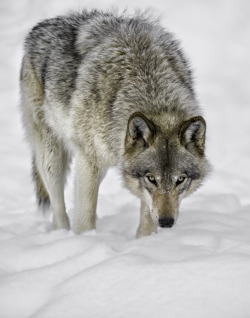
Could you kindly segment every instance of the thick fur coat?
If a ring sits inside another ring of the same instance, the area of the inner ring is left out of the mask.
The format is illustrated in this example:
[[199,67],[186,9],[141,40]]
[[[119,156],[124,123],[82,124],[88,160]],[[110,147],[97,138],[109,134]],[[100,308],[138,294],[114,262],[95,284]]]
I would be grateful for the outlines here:
[[204,154],[206,125],[196,100],[190,69],[179,44],[172,35],[161,27],[158,22],[148,19],[146,15],[140,14],[132,17],[96,11],[84,12],[80,14],[73,14],[43,21],[33,28],[26,39],[20,79],[21,85],[23,122],[32,151],[33,163],[33,171],[38,201],[43,206],[51,204],[53,212],[53,220],[54,228],[70,228],[69,220],[66,213],[63,193],[67,169],[72,155],[76,155],[76,201],[74,223],[75,232],[79,233],[95,228],[97,195],[99,185],[109,166],[119,166],[126,186],[141,199],[141,220],[136,236],[146,235],[156,231],[157,226],[168,227],[172,226],[178,215],[180,199],[192,192],[200,185],[208,170],[208,164]]

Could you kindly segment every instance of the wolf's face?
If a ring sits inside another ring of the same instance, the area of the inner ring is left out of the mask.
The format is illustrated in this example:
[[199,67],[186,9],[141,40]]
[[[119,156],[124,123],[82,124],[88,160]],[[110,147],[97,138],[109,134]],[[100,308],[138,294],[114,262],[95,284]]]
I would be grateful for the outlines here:
[[199,116],[190,119],[181,123],[172,125],[171,129],[161,129],[156,123],[149,119],[141,113],[135,113],[129,118],[125,146],[125,162],[123,168],[123,173],[125,184],[130,191],[136,195],[148,205],[153,222],[156,226],[167,227],[172,227],[178,215],[180,202],[182,198],[187,196],[199,187],[207,171],[207,164],[204,154],[205,135],[206,125],[204,119]]

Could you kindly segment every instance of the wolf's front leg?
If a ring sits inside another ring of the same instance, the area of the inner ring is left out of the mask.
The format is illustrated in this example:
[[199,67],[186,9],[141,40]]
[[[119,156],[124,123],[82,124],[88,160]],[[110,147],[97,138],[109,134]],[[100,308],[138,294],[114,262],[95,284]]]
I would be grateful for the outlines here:
[[75,233],[79,234],[85,231],[95,229],[96,223],[96,214],[97,198],[98,194],[99,184],[101,180],[101,175],[100,170],[95,161],[93,159],[92,161],[82,153],[78,152],[76,159],[76,184],[75,205],[74,228]]
[[148,205],[145,202],[141,201],[140,216],[140,222],[139,226],[137,230],[136,237],[139,238],[143,236],[147,236],[153,233],[157,233],[157,227],[153,222],[150,213]]

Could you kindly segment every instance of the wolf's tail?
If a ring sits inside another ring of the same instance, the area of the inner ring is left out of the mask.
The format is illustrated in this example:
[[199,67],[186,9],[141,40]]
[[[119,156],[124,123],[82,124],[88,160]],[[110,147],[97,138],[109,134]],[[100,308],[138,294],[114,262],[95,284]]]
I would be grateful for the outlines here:
[[50,205],[50,198],[40,174],[37,168],[35,161],[35,159],[33,159],[32,166],[32,174],[35,185],[35,188],[37,200],[38,205],[44,213],[49,209]]

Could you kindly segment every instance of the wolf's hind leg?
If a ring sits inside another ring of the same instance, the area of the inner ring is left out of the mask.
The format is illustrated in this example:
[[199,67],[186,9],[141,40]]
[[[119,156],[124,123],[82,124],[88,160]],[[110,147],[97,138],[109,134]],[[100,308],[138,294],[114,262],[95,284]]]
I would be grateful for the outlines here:
[[143,201],[141,201],[140,216],[140,223],[138,229],[137,228],[136,238],[139,238],[143,236],[147,236],[153,233],[157,233],[157,228],[155,224],[153,222],[150,213],[148,205]]
[[[35,146],[35,165],[41,179],[43,183],[44,188],[40,188],[41,184],[37,184],[37,188],[40,189],[39,195],[45,195],[40,199],[49,199],[52,208],[53,214],[53,225],[54,229],[70,229],[70,224],[69,219],[66,213],[64,198],[64,187],[66,176],[67,169],[69,164],[70,158],[69,154],[65,151],[61,142],[59,141],[48,131],[43,131],[42,136],[39,141]],[[38,178],[36,181],[40,181]],[[47,192],[48,198],[46,195]]]
[[66,176],[66,172],[69,161],[69,154],[65,151],[61,141],[58,141],[56,137],[46,124],[44,108],[44,89],[40,78],[37,74],[28,54],[23,57],[21,76],[21,83],[23,119],[24,125],[33,153],[33,178],[35,182],[38,204],[44,208],[50,204],[53,211],[53,224],[55,229],[60,228],[69,228],[69,220],[65,211],[64,194],[64,184]]
[[49,195],[43,181],[39,172],[36,165],[35,159],[33,156],[32,169],[33,167],[32,172],[33,180],[35,184],[35,188],[38,206],[42,209],[43,213],[44,212],[48,210],[50,206],[50,200]]

